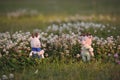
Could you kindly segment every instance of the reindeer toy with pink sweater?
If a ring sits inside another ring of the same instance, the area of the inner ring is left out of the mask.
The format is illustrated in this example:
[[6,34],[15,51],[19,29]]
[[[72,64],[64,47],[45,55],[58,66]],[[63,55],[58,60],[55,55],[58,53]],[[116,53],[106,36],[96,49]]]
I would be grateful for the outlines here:
[[92,35],[87,33],[88,34],[82,34],[80,37],[81,49],[81,53],[82,59],[84,62],[89,61],[90,61],[91,57],[94,57],[93,49],[91,45],[92,43],[92,37],[93,39]]

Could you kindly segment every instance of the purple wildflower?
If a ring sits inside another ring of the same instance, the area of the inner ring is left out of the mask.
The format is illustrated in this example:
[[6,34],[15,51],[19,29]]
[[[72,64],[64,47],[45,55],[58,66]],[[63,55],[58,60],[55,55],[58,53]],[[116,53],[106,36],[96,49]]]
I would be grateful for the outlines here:
[[120,60],[116,60],[116,63],[120,64]]
[[117,53],[113,55],[115,56],[113,57],[118,58],[119,55]]
[[120,64],[120,61],[116,62],[119,64]]

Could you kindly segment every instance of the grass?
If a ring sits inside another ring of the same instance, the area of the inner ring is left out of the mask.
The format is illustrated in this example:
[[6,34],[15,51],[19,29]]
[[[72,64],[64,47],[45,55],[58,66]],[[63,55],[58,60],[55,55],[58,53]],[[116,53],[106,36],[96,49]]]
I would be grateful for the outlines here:
[[32,1],[26,0],[17,1],[15,0],[10,1],[8,0],[1,0],[0,7],[1,5],[0,9],[1,7],[0,11],[3,12],[7,12],[16,10],[21,9],[31,9],[35,10],[34,9],[39,11],[40,13],[45,14],[52,14],[56,13],[59,14],[57,13],[64,14],[62,13],[73,14],[80,13],[84,14],[97,13],[111,13],[115,14],[113,13],[119,14],[120,10],[119,4],[119,0],[93,0],[92,1],[88,0],[73,0],[75,1],[71,0],[30,0]]
[[[2,16],[0,19],[0,32],[4,32],[8,31],[12,33],[16,31],[22,30],[23,31],[30,31],[30,32],[34,30],[34,29],[38,29],[45,30],[47,26],[52,24],[55,23],[60,24],[58,23],[66,22],[67,17],[69,21],[67,21],[67,22],[71,21],[69,22],[74,21],[72,22],[79,21],[84,21],[97,23],[106,24],[110,24],[112,26],[118,26],[118,29],[120,25],[119,20],[120,22],[120,16],[115,15],[117,16],[107,15],[98,15],[94,14],[85,16],[87,15],[78,15],[80,16],[79,20],[76,16],[75,14],[75,16],[69,15],[56,15],[52,14],[54,15],[39,15],[31,17],[24,16],[19,18],[9,18],[5,16]],[[75,20],[71,20],[72,17],[75,17]],[[88,18],[92,17],[91,18],[91,19]],[[58,22],[59,21],[61,22]]]
[[[68,18],[78,15],[84,17],[79,19],[82,21],[90,21],[105,24],[110,24],[113,26],[118,26],[117,30],[116,31],[112,31],[112,34],[118,35],[119,33],[120,27],[119,29],[120,23],[120,4],[119,6],[120,1],[118,0],[11,0],[13,1],[7,0],[1,0],[0,3],[0,32],[4,32],[8,31],[12,33],[16,31],[22,30],[23,31],[32,31],[36,28],[44,30],[50,24],[55,23],[60,20],[62,21],[60,22],[65,22],[65,19]],[[33,67],[34,66],[29,66],[20,71],[17,71],[13,72],[16,80],[119,80],[120,78],[120,65],[118,65],[110,63],[102,63],[101,61],[86,63],[81,62],[81,61],[77,63],[69,63],[67,64],[58,62],[50,63],[46,61],[46,62]],[[6,15],[6,14],[12,12],[14,12],[21,9],[25,9],[29,11],[32,10],[37,10],[38,12],[38,14],[33,16],[25,15],[24,14],[20,17],[14,18],[15,17],[9,18]],[[110,34],[106,34],[106,30],[105,32],[102,32],[98,31],[98,36],[107,36],[112,35]],[[5,74],[9,74],[11,72],[5,72]],[[92,18],[90,19],[88,18],[92,16]],[[35,71],[38,70],[38,71],[36,74]],[[2,76],[3,74],[1,73],[0,75]],[[51,21],[52,19],[52,23]]]
[[[56,21],[60,20],[64,21],[64,19],[69,17],[70,16],[75,16],[76,14],[81,16],[84,17],[89,17],[92,15],[96,17],[91,20],[88,21],[91,21],[103,23],[108,23],[118,25],[120,25],[119,23],[120,19],[120,9],[119,0],[91,0],[93,1],[87,0],[52,0],[22,0],[18,1],[14,0],[11,1],[7,0],[1,0],[0,5],[0,32],[4,32],[8,31],[13,32],[20,30],[25,31],[31,31],[36,28],[43,29],[49,25],[51,20],[55,22]],[[14,18],[10,18],[10,19],[5,15],[8,13],[17,11],[21,10],[24,9],[28,10],[27,13],[28,15],[25,14],[25,16],[23,13],[22,17]],[[38,15],[29,16],[31,10],[36,10],[38,11]],[[101,14],[104,18],[104,20],[100,18]],[[109,20],[109,16],[110,18],[112,20]],[[83,20],[87,20],[89,19],[85,19]],[[79,19],[82,20],[84,19]],[[115,17],[115,21],[114,19]]]
[[[70,63],[66,64],[62,63],[54,63],[42,64],[38,66],[33,68],[25,69],[21,72],[23,73],[15,73],[16,79],[17,80],[37,80],[35,79],[40,80],[57,80],[55,79],[60,80],[119,80],[119,78],[120,72],[119,74],[120,68],[119,70],[120,65],[117,65],[109,63],[105,64],[100,62],[95,63],[97,62],[86,63],[81,62],[77,63]],[[34,72],[39,71],[36,73]]]

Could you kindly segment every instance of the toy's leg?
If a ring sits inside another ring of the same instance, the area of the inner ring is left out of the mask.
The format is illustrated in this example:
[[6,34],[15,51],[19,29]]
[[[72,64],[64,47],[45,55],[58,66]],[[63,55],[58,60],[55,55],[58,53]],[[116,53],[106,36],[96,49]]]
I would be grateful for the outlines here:
[[94,57],[93,49],[92,46],[89,50],[90,55],[93,57]]
[[41,55],[43,59],[44,57],[43,53],[42,55]]
[[93,58],[94,56],[94,54],[92,50],[90,53]]
[[87,61],[90,61],[91,57],[90,59],[90,54],[87,54],[86,57],[87,57]]
[[86,61],[86,56],[84,55],[82,55],[82,59],[85,63]]
[[44,50],[42,50],[40,51],[42,58],[44,58]]
[[35,58],[39,55],[36,54],[38,53],[34,51],[32,53],[32,57]]
[[29,57],[31,57],[33,52],[32,50],[29,55]]
[[29,55],[29,57],[34,57],[36,53],[35,51],[31,51]]
[[41,50],[38,54],[38,56],[42,56],[40,57],[44,58],[44,50]]

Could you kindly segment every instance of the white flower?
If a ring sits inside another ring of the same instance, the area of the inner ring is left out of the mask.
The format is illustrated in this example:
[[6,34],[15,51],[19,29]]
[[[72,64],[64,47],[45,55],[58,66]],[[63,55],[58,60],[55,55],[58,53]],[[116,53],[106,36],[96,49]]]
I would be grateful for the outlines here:
[[14,74],[10,73],[9,75],[9,79],[12,80],[10,79],[14,79]]
[[8,77],[6,75],[2,75],[2,80],[8,80]]
[[111,30],[107,30],[108,33],[112,31]]
[[4,52],[6,53],[7,56],[9,53],[9,51]]
[[3,52],[6,52],[6,49],[4,47]]
[[46,52],[45,57],[48,57],[48,54]]
[[45,42],[44,44],[42,44],[43,47],[47,47],[46,46]]
[[37,74],[38,73],[38,69],[33,73]]
[[76,57],[79,58],[80,56],[80,54],[77,54]]
[[118,49],[120,50],[120,45],[118,45]]
[[69,50],[65,50],[66,54],[69,54],[71,52]]

